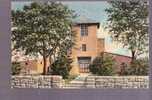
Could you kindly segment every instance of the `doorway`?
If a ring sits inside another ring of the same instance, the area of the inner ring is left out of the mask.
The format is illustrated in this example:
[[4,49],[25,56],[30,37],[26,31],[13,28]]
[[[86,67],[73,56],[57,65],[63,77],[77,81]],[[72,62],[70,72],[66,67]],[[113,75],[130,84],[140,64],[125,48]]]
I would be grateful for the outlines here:
[[91,57],[78,57],[79,69],[80,73],[89,73],[89,66],[91,62]]

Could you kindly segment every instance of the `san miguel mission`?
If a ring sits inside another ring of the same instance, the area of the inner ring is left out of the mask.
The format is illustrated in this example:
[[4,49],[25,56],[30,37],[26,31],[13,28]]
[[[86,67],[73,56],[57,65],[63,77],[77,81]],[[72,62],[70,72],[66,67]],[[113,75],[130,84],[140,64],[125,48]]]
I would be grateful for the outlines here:
[[[51,2],[43,3],[30,3],[17,10],[12,10],[12,78],[12,87],[17,88],[29,87],[40,88],[54,88],[52,87],[61,88],[79,88],[83,87],[94,88],[106,88],[118,87],[125,88],[147,88],[149,83],[142,83],[143,81],[147,82],[148,68],[148,55],[146,50],[147,46],[148,32],[147,26],[148,24],[147,20],[148,14],[145,12],[138,17],[139,22],[134,22],[134,24],[138,24],[140,28],[129,23],[135,19],[132,19],[128,22],[129,19],[126,20],[125,13],[129,14],[126,16],[132,16],[133,12],[127,12],[127,9],[131,9],[137,11],[136,6],[140,11],[141,9],[137,7],[140,6],[147,10],[147,3],[139,1],[135,2],[128,0],[125,2],[120,2],[116,3],[112,1],[108,3],[106,2],[100,2],[107,5],[107,7],[102,6],[105,10],[104,14],[107,14],[107,24],[103,28],[103,23],[98,19],[93,19],[93,16],[97,18],[95,12],[90,12],[92,13],[92,17],[88,16],[84,14],[81,15],[81,10],[83,11],[83,8],[80,10],[80,15],[74,15],[73,11],[70,10],[67,5],[74,8],[75,7],[69,4]],[[116,6],[125,10],[121,11],[117,10],[113,10]],[[125,50],[127,49],[130,53],[119,53],[124,50]],[[107,34],[105,31],[99,31],[101,30],[105,30],[109,30],[107,37],[103,36]],[[116,48],[115,44],[111,45],[113,41],[118,43]],[[127,5],[126,8],[122,8],[121,5]],[[140,20],[146,21],[144,23],[140,23]],[[113,40],[107,43],[108,39],[113,39]],[[33,83],[38,81],[42,84]],[[117,12],[119,16],[114,16]],[[121,85],[119,81],[124,81]],[[135,8],[131,8],[133,4]],[[136,81],[137,79],[141,79],[137,82]],[[139,40],[140,37],[143,41]],[[115,50],[118,52],[112,52]],[[119,25],[120,21],[122,23]],[[49,82],[50,79],[51,85]],[[109,83],[108,81],[113,82]],[[122,17],[121,19],[119,15]],[[116,18],[120,18],[119,20]],[[96,80],[98,83],[97,85]],[[96,83],[89,83],[94,82]]]
[[[72,68],[70,72],[70,74],[75,75],[83,74],[85,73],[89,73],[89,65],[93,59],[100,55],[102,53],[108,54],[114,56],[116,61],[117,61],[118,66],[116,67],[120,67],[120,64],[124,62],[130,63],[131,59],[132,58],[128,56],[111,53],[105,52],[105,49],[104,38],[97,38],[97,31],[100,26],[100,23],[90,19],[88,19],[85,17],[81,19],[80,20],[80,21],[75,22],[73,26],[73,30],[77,33],[75,33],[77,37],[76,40],[76,46],[70,51],[70,57],[73,59]],[[22,66],[24,66],[23,71],[26,71],[26,73],[31,74],[41,74],[43,71],[43,60],[39,58],[36,58],[32,60],[28,59],[27,61],[26,59],[22,61],[19,61]],[[47,69],[48,69],[50,62],[49,64],[49,60],[47,60]]]

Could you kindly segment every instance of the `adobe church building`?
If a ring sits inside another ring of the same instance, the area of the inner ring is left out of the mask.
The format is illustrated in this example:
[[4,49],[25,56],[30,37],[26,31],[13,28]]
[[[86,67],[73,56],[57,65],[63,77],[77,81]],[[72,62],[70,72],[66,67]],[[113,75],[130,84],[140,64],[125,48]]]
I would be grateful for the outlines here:
[[89,68],[88,67],[92,60],[96,57],[102,52],[104,52],[104,39],[102,38],[97,38],[97,32],[100,26],[100,23],[84,17],[82,17],[77,21],[75,21],[75,23],[73,27],[73,29],[76,33],[76,43],[75,48],[72,49],[72,53],[71,56],[74,60],[72,66],[73,64],[73,68],[71,70],[71,74],[87,73],[89,72]]
[[100,23],[90,19],[83,17],[82,16],[79,20],[75,21],[75,23],[73,27],[73,29],[76,33],[76,44],[75,48],[72,49],[72,53],[71,56],[73,59],[73,68],[71,70],[71,74],[77,75],[78,74],[89,73],[89,65],[93,60],[94,58],[98,56],[102,53],[104,54],[108,54],[112,56],[115,59],[116,63],[116,70],[118,74],[121,73],[121,65],[123,63],[129,64],[131,61],[131,57],[118,54],[111,53],[105,52],[105,43],[104,38],[98,38],[97,36],[97,32],[100,26]]
[[[71,56],[73,60],[72,66],[73,66],[70,72],[71,75],[77,75],[87,73],[89,73],[89,65],[93,59],[102,53],[104,53],[105,51],[105,47],[104,38],[97,38],[97,32],[100,26],[100,23],[90,19],[83,17],[79,18],[81,19],[75,21],[73,27],[73,29],[76,33],[76,44],[74,48],[72,49]],[[25,60],[21,62],[21,65],[24,66],[24,70],[26,70],[28,67],[28,73],[33,74],[38,74],[42,73],[43,69],[43,60],[41,59],[37,59],[35,60]],[[115,58],[117,63],[118,69],[117,67],[119,73],[120,69],[120,64],[124,62],[126,63],[130,63],[131,59],[131,57],[125,56],[122,55],[109,53],[110,54],[111,54],[116,57]],[[49,65],[49,64],[50,63],[46,64]],[[106,52],[107,53],[109,52]]]

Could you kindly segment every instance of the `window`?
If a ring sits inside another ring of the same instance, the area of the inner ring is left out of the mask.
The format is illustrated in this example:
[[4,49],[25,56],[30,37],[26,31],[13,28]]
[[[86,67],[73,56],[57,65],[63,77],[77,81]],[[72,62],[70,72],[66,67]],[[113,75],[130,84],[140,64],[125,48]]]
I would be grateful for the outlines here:
[[27,61],[25,64],[26,65],[28,65]]
[[86,51],[86,44],[82,44],[82,51]]
[[80,72],[85,73],[85,72],[89,72],[89,65],[91,61],[91,57],[78,57],[78,61],[80,70]]
[[82,25],[81,26],[81,36],[88,36],[88,26],[84,24]]

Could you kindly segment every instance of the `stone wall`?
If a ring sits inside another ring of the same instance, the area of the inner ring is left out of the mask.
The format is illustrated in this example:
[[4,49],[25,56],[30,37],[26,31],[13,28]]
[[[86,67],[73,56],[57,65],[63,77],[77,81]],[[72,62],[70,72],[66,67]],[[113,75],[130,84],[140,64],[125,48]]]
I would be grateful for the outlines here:
[[29,76],[31,75],[27,76],[23,76],[19,75],[21,76],[12,76],[11,83],[11,88],[61,88],[62,86],[62,77],[60,76]]
[[117,89],[121,88],[123,89],[128,88],[132,89],[133,88],[139,88],[144,89],[149,88],[149,77],[147,76],[90,76],[86,77],[84,81],[80,81],[72,82],[68,84],[64,84],[61,76],[12,76],[11,85],[12,88],[79,88],[77,89],[86,88],[108,88],[117,88]]
[[85,84],[86,88],[142,88],[146,89],[144,88],[149,88],[149,77],[147,76],[91,76],[87,77]]

